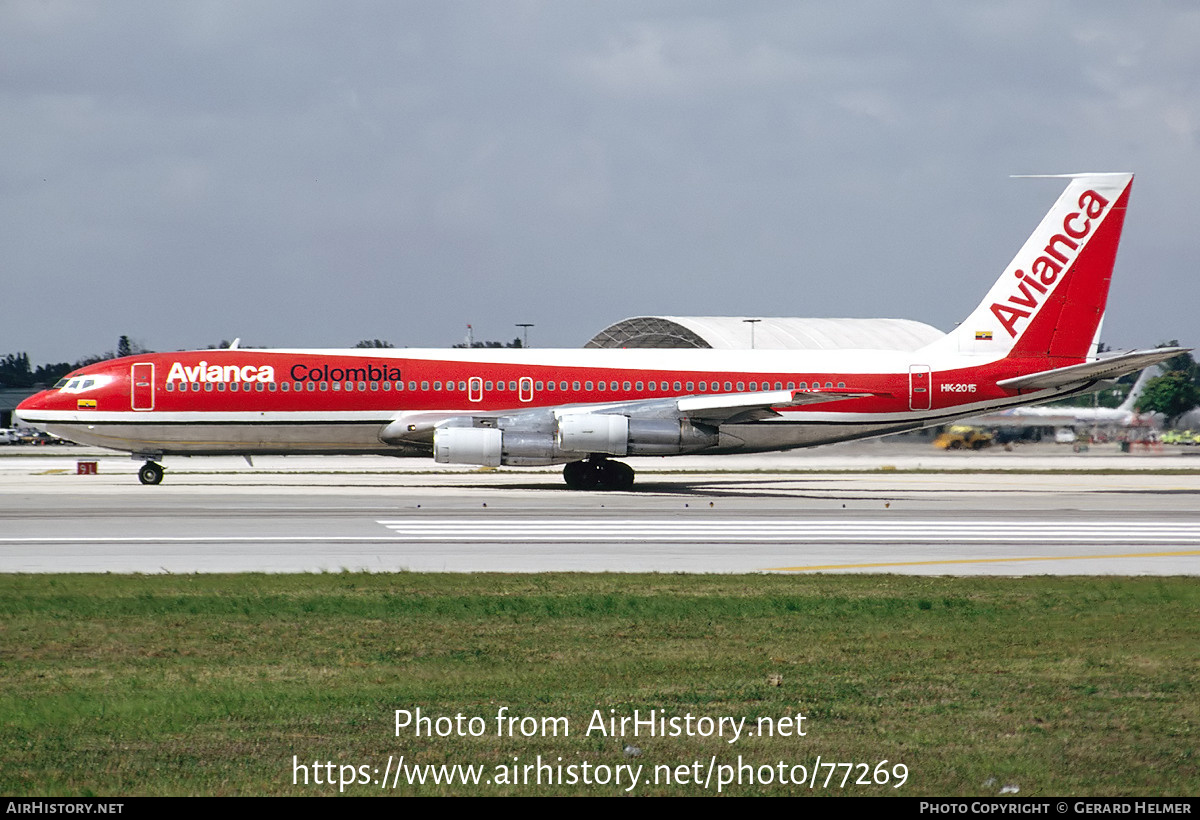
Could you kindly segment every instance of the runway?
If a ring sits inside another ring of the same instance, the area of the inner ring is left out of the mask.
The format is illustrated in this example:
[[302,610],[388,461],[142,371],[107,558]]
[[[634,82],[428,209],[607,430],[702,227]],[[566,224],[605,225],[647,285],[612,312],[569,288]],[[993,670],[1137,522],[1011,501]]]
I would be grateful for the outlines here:
[[287,465],[219,459],[187,460],[159,487],[143,487],[131,476],[137,465],[119,459],[102,463],[99,475],[81,476],[60,460],[0,459],[0,572],[334,572],[338,571],[875,572],[941,575],[1104,574],[1200,575],[1200,471],[1083,473],[1065,471],[924,473],[883,470],[844,473],[712,472],[705,462],[692,471],[651,474],[644,466],[633,492],[578,493],[565,490],[557,471],[421,471],[425,463],[347,458],[287,460]]

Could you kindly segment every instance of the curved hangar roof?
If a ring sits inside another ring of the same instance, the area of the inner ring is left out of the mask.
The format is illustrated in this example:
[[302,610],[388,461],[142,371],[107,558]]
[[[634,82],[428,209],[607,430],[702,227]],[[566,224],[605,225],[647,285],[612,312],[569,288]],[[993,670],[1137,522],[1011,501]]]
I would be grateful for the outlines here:
[[[661,316],[628,318],[609,326],[586,343],[585,348],[688,348],[749,349],[751,345],[751,327],[753,325],[754,347],[758,349],[858,349],[915,350],[941,338],[944,334],[934,327],[917,321],[897,319],[842,319],[729,317],[676,317]],[[758,319],[752,325],[745,320],[750,318]]]

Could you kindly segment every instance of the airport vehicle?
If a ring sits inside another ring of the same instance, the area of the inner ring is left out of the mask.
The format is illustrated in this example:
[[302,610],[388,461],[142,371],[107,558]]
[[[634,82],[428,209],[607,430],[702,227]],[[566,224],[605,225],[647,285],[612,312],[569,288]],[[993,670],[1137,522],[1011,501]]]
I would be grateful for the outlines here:
[[1160,438],[1161,443],[1165,444],[1194,446],[1200,443],[1200,433],[1193,432],[1192,430],[1170,430],[1163,433]]
[[34,427],[29,426],[12,428],[9,432],[9,443],[25,445],[44,443],[43,438],[47,434],[42,431]]
[[915,429],[1094,389],[1105,380],[1175,356],[1180,349],[1140,350],[1100,359],[1095,353],[1132,180],[1132,174],[1066,175],[1067,187],[975,310],[955,330],[916,350],[874,349],[812,350],[595,349],[547,350],[514,349],[216,350],[138,355],[83,367],[17,407],[18,418],[76,442],[119,449],[146,460],[138,475],[144,484],[161,482],[163,456],[212,454],[369,453],[433,456],[438,462],[485,465],[564,465],[563,476],[571,489],[626,489],[634,483],[633,469],[611,457],[784,450]]
[[993,444],[994,436],[989,432],[973,425],[951,425],[934,439],[934,446],[941,449],[965,449],[978,450],[986,448]]
[[1075,444],[1078,440],[1078,435],[1072,428],[1060,428],[1055,431],[1054,439],[1055,443],[1062,444]]

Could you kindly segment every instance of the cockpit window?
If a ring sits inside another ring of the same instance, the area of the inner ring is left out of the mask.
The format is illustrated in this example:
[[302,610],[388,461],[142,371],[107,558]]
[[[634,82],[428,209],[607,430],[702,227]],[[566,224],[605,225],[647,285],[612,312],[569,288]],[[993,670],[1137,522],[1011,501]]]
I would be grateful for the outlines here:
[[101,374],[96,374],[92,375],[66,378],[60,382],[62,391],[69,393],[81,393],[90,391],[104,386],[108,384],[112,381],[112,376]]
[[59,389],[67,385],[69,380],[66,378],[62,378],[54,385],[52,389]]

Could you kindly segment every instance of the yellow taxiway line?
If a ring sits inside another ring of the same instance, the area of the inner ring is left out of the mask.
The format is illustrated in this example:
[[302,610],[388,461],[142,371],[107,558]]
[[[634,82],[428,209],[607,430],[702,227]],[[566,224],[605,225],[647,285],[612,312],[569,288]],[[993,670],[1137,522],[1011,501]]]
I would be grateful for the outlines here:
[[953,565],[1012,562],[1110,559],[1200,556],[1200,550],[1183,551],[1111,554],[1051,556],[1037,556],[916,561],[900,562],[879,562],[848,564],[838,564],[766,568],[761,571],[800,572],[826,570],[867,569],[890,567]]

